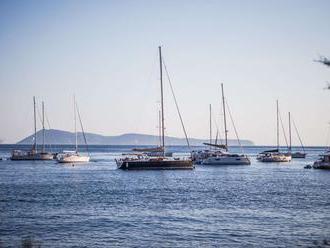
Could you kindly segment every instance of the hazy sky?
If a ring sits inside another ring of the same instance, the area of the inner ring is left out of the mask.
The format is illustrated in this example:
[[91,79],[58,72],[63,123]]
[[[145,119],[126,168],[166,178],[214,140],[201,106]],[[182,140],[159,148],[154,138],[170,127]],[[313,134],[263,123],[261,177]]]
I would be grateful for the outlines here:
[[[252,140],[257,144],[274,144],[276,140],[276,117],[275,100],[279,99],[283,119],[287,126],[287,112],[291,111],[306,145],[324,145],[330,117],[330,91],[323,90],[326,81],[330,81],[330,68],[312,61],[320,54],[330,57],[330,1],[277,0],[273,1],[83,1],[9,1],[1,0],[0,5],[0,85],[1,89],[0,108],[0,139],[7,143],[15,142],[30,134],[33,130],[33,111],[32,96],[36,96],[39,104],[44,99],[51,128],[73,131],[73,118],[72,95],[76,95],[86,131],[107,135],[115,135],[131,132],[157,134],[159,99],[159,70],[157,50],[158,45],[163,45],[163,55],[173,83],[189,136],[199,138],[208,138],[209,103],[213,105],[215,121],[220,122],[221,102],[220,82],[224,83],[225,91],[240,137]],[[167,83],[165,84],[166,135],[184,137]],[[230,124],[229,136],[234,139],[234,133]],[[298,142],[294,135],[294,143]]]

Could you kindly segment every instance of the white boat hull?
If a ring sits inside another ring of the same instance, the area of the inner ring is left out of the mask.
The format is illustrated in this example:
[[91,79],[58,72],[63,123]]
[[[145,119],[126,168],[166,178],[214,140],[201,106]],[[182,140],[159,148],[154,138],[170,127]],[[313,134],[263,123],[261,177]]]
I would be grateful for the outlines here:
[[227,156],[223,155],[225,156],[211,157],[210,157],[202,161],[201,165],[212,165],[216,166],[227,165],[250,165],[251,163],[248,157],[244,156]]
[[290,162],[292,160],[292,156],[288,154],[281,153],[277,153],[275,154],[263,154],[258,156],[257,159],[258,161],[263,162]]
[[89,156],[85,156],[77,154],[67,154],[69,155],[59,156],[57,159],[58,162],[61,163],[84,163],[89,162],[90,158]]

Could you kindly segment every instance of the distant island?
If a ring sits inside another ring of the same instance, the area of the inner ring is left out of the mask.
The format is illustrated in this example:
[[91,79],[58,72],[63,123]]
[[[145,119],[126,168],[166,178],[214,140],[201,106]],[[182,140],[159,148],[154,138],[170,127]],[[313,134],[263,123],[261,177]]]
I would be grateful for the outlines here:
[[[115,136],[107,136],[96,134],[90,133],[86,133],[86,138],[89,145],[152,145],[154,146],[159,144],[159,136],[154,135],[131,133]],[[74,133],[71,132],[53,129],[48,129],[50,130],[45,130],[45,144],[75,144],[75,138]],[[186,142],[185,138],[170,137],[166,136],[165,141],[167,145],[186,145]],[[202,145],[205,142],[209,142],[209,140],[190,138],[189,140],[191,145],[196,146]],[[16,143],[19,144],[33,144],[33,134]],[[250,146],[255,144],[251,141],[247,140],[241,140],[241,144],[245,146]],[[39,145],[42,141],[42,132],[40,129],[37,133],[37,142]],[[78,144],[84,144],[83,134],[78,132]],[[239,145],[237,140],[229,140],[228,142],[230,146],[235,146]]]

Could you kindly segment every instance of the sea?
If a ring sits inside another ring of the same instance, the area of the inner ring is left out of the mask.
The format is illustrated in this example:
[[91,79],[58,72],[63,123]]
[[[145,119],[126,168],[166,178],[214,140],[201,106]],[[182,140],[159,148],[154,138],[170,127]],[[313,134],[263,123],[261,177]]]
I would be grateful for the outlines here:
[[[120,158],[122,153],[131,152],[132,146],[88,146],[92,162],[79,165],[58,164],[54,161],[9,161],[10,153],[13,148],[28,149],[30,146],[0,145],[0,155],[3,159],[0,163],[0,247],[198,247],[330,247],[330,171],[303,168],[307,165],[313,163],[324,150],[324,147],[306,147],[307,159],[295,159],[289,163],[261,163],[256,161],[256,154],[271,147],[244,147],[244,152],[251,157],[251,166],[210,166],[196,165],[195,170],[181,171],[123,171],[116,168],[115,158]],[[180,157],[190,155],[187,147],[173,146],[168,148],[174,155]],[[52,151],[73,150],[72,146],[52,146]],[[231,152],[240,152],[240,147],[230,147]],[[87,147],[82,147],[82,152],[86,152]],[[192,147],[196,150],[205,147]]]

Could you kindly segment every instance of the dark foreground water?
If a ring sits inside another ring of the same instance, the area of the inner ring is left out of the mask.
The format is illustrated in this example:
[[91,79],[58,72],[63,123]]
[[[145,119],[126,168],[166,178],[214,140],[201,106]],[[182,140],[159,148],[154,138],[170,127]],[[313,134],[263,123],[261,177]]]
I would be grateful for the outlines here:
[[[44,247],[239,247],[330,247],[330,171],[303,169],[304,165],[311,163],[322,150],[309,148],[309,158],[285,164],[264,164],[256,162],[255,155],[264,148],[247,148],[246,152],[252,156],[252,166],[216,167],[197,166],[194,171],[142,171],[138,172],[117,170],[113,159],[124,151],[128,151],[128,147],[92,147],[93,163],[76,166],[63,165],[52,162],[26,162],[0,161],[0,247],[14,247],[34,245]],[[10,148],[0,145],[0,156],[8,158]],[[182,148],[171,147],[175,152],[183,152]]]

